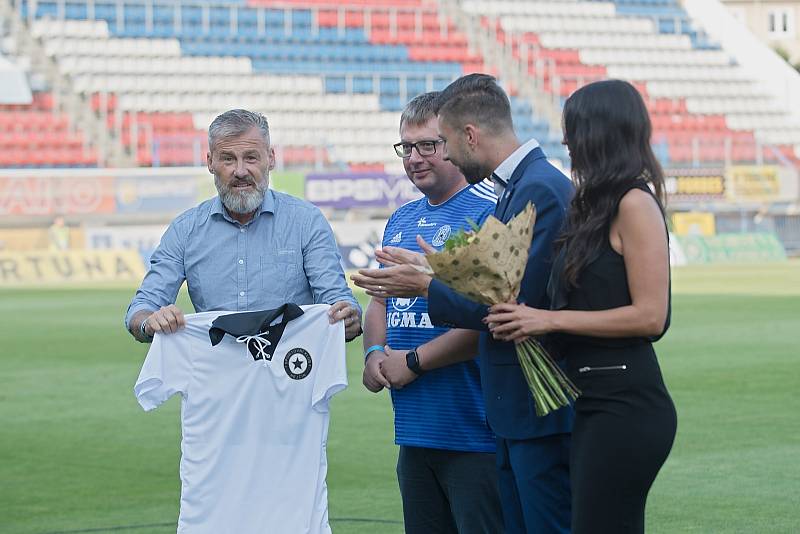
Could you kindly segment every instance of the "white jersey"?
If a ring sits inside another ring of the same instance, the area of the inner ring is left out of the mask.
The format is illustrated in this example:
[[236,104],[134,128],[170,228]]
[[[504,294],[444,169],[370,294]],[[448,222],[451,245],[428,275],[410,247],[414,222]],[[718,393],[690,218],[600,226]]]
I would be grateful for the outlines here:
[[182,433],[180,471],[182,487],[177,533],[240,534],[321,534],[330,532],[327,510],[326,445],[329,420],[328,400],[347,385],[343,322],[328,324],[328,305],[288,306],[266,312],[209,312],[186,315],[186,327],[175,334],[155,336],[133,391],[144,410],[152,410],[176,393],[182,394]]

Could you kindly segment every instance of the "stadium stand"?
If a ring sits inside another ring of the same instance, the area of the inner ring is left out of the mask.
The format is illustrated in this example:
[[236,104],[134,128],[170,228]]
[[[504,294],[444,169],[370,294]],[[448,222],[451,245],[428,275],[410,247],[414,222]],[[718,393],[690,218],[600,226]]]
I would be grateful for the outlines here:
[[74,128],[66,116],[53,110],[52,95],[46,92],[38,92],[33,94],[33,102],[29,104],[0,105],[0,167],[20,168],[45,167],[92,167],[97,165],[97,155],[95,150],[89,147],[82,133]]
[[[795,146],[800,146],[800,128],[738,63],[696,27],[677,0],[550,0],[531,2],[504,0],[466,0],[458,2],[368,0],[187,0],[175,3],[162,0],[17,0],[15,7],[60,74],[107,130],[105,134],[138,166],[202,165],[206,148],[205,128],[215,113],[236,106],[268,111],[282,168],[399,169],[399,162],[388,147],[396,138],[398,109],[411,97],[425,90],[439,89],[465,72],[497,70],[488,65],[474,35],[457,25],[451,15],[466,15],[494,37],[496,50],[507,53],[556,105],[549,114],[510,84],[515,121],[522,137],[538,137],[551,157],[566,162],[556,116],[563,99],[583,83],[610,77],[632,80],[646,97],[654,122],[654,147],[665,165],[701,166],[765,161],[797,165]],[[0,166],[95,165],[109,150],[96,151],[103,140],[84,135],[76,125],[67,129],[59,110],[31,106],[31,113],[53,113],[52,129],[18,129],[1,137],[4,146],[17,147],[27,138],[31,147],[49,147],[34,154],[16,152],[14,161],[0,161]]]
[[[775,65],[761,73],[753,47],[733,46],[717,17],[696,6],[716,1],[684,3],[673,0],[0,0],[0,77],[9,63],[27,76],[26,98],[4,99],[7,76],[0,85],[0,211],[8,215],[0,225],[19,226],[23,213],[31,223],[45,228],[54,213],[66,213],[69,225],[83,223],[83,210],[92,205],[91,223],[120,225],[118,244],[131,242],[124,225],[162,223],[174,214],[157,206],[186,206],[214,192],[204,171],[208,123],[222,110],[241,107],[267,112],[280,170],[301,171],[274,174],[275,185],[282,179],[300,196],[316,180],[335,180],[343,190],[325,190],[326,182],[316,182],[318,202],[334,222],[355,221],[360,226],[385,214],[386,206],[343,208],[336,194],[352,199],[368,190],[391,205],[409,193],[392,180],[402,175],[401,161],[390,147],[397,139],[399,109],[417,93],[441,88],[463,73],[478,71],[496,74],[509,93],[516,127],[521,139],[538,138],[551,158],[566,168],[570,162],[561,141],[560,115],[564,100],[579,86],[603,78],[631,80],[645,97],[654,124],[653,148],[668,172],[671,211],[708,211],[717,232],[775,232],[788,251],[800,251],[800,218],[797,214],[800,138],[799,101],[780,97],[794,86],[781,78]],[[143,232],[157,242],[160,227]],[[112,166],[115,179],[98,176]]]
[[493,30],[498,41],[508,46],[517,60],[527,64],[526,72],[537,78],[543,90],[564,98],[581,85],[602,78],[621,78],[634,82],[646,98],[654,123],[654,143],[664,165],[711,165],[765,161],[797,165],[795,146],[800,146],[800,126],[761,88],[761,80],[749,79],[732,58],[695,27],[677,0],[635,0],[574,2],[570,1],[520,2],[485,0],[465,0],[460,6],[484,27]]
[[[191,165],[202,161],[206,146],[204,128],[215,113],[234,106],[267,110],[275,132],[280,162],[287,167],[399,168],[399,163],[389,147],[397,136],[397,112],[409,98],[423,91],[439,89],[465,72],[490,70],[479,55],[470,52],[466,37],[440,15],[434,6],[417,1],[356,3],[314,2],[249,2],[184,2],[180,4],[129,1],[121,2],[44,2],[18,4],[34,35],[42,40],[46,54],[54,59],[61,73],[69,78],[75,91],[83,96],[140,165]],[[551,134],[547,123],[534,116],[529,102],[515,102],[515,120],[524,133],[538,135],[556,158],[565,159],[558,133]]]
[[[66,116],[55,109],[52,94],[45,90],[31,91],[26,70],[18,66],[16,58],[5,50],[0,50],[0,118],[0,167],[75,167],[96,166],[97,155],[87,142],[83,134]],[[4,34],[2,19],[0,17],[0,37]]]

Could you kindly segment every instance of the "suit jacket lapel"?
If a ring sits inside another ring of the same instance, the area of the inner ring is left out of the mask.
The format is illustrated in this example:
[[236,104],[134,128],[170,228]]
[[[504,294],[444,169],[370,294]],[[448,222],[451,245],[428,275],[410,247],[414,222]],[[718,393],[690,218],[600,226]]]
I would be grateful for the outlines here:
[[507,222],[510,218],[507,213],[511,200],[520,177],[524,174],[527,168],[534,160],[545,157],[541,148],[537,147],[529,152],[517,166],[508,182],[505,190],[499,199],[495,212],[495,216],[502,222]]
[[513,194],[513,190],[515,186],[514,182],[509,181],[504,191],[501,195],[498,201],[495,212],[495,217],[501,221],[505,222],[505,213],[508,207],[510,199]]

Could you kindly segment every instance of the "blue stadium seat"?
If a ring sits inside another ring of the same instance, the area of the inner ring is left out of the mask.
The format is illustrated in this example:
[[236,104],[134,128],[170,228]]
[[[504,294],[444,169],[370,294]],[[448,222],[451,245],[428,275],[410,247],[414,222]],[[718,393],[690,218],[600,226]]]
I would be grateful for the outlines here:
[[549,158],[556,158],[566,162],[568,158],[566,150],[561,143],[561,132],[551,132],[547,122],[540,119],[534,119],[535,115],[532,107],[528,101],[512,96],[510,99],[512,110],[512,114],[515,130],[520,140],[524,142],[531,138],[536,138]]
[[[709,50],[721,49],[719,44],[711,41],[704,32],[698,31],[694,28],[688,15],[678,0],[612,0],[618,14],[639,17],[645,17],[653,19],[659,32],[669,34],[679,33],[689,36],[694,48]],[[609,0],[583,0],[589,2],[605,2]]]
[[[36,16],[84,20],[88,18],[106,21],[111,38],[173,38],[180,44],[181,57],[209,56],[220,65],[228,57],[246,58],[251,61],[236,61],[247,72],[276,74],[276,78],[303,75],[311,77],[304,94],[316,95],[321,88],[325,93],[359,95],[352,99],[375,107],[375,100],[360,95],[376,95],[380,111],[400,111],[411,97],[428,90],[441,90],[468,68],[476,68],[461,57],[458,61],[428,61],[418,50],[431,36],[423,36],[419,42],[396,38],[373,21],[373,45],[364,26],[329,27],[330,21],[315,24],[316,11],[294,4],[284,7],[257,8],[246,5],[245,0],[191,0],[187,3],[171,0],[103,0],[91,4],[87,1],[69,1],[62,5],[54,0],[43,0],[37,3]],[[130,89],[132,94],[143,93],[134,105],[146,112],[169,107],[184,88],[189,92],[180,110],[206,111],[216,104],[204,96],[194,99],[190,92],[192,85],[180,77],[176,80],[166,80],[164,94],[148,98],[148,90]],[[551,157],[560,157],[564,150],[558,143],[560,135],[550,134],[547,124],[534,118],[530,105],[518,101],[515,105],[514,118],[521,138],[536,137]],[[313,113],[342,112],[336,99],[319,99]],[[156,59],[161,67],[171,61],[180,66],[201,63],[175,58],[161,58],[156,50]],[[284,113],[293,107],[291,99],[279,109]],[[422,59],[410,61],[410,49]],[[164,163],[156,149],[153,161]],[[458,56],[440,54],[438,60]],[[383,38],[375,37],[375,31],[384,31]],[[305,136],[299,144],[308,143]],[[408,34],[406,27],[399,30]]]

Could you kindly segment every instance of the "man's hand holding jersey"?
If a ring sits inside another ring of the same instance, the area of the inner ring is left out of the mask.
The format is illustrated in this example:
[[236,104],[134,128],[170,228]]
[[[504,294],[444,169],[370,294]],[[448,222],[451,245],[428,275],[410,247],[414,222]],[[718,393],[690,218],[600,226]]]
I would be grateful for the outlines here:
[[[184,314],[175,304],[169,304],[154,312],[143,310],[134,315],[130,323],[131,331],[139,341],[150,342],[156,333],[168,334],[175,333],[186,325]],[[339,301],[332,305],[328,314],[330,323],[333,324],[339,321],[344,321],[346,341],[351,341],[362,333],[360,311],[348,301]]]
[[330,323],[333,324],[339,321],[344,321],[345,331],[345,338],[347,342],[351,341],[357,337],[362,333],[361,317],[359,309],[353,306],[350,301],[340,301],[333,304],[328,312]]
[[130,331],[139,342],[147,342],[151,341],[155,333],[163,333],[167,334],[176,332],[185,326],[185,320],[184,313],[174,304],[170,304],[152,312],[148,310],[143,310],[136,313],[130,321]]

